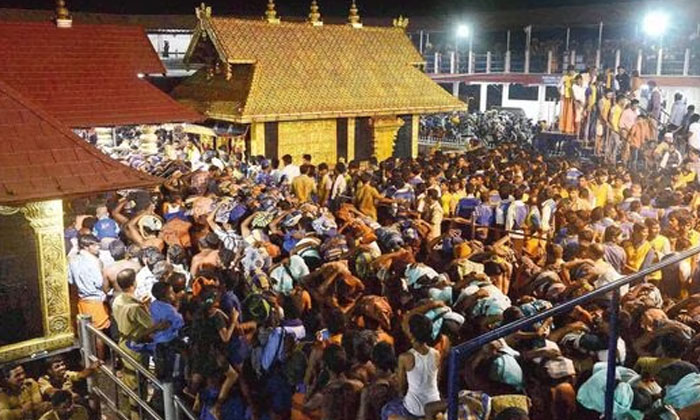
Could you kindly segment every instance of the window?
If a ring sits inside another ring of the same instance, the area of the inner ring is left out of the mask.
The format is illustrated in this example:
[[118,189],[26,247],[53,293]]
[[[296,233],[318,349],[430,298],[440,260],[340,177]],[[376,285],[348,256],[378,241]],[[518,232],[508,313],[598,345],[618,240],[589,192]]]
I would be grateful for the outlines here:
[[538,86],[526,86],[518,84],[511,84],[509,90],[509,100],[531,100],[536,101],[538,98]]
[[545,95],[545,101],[555,102],[559,100],[560,96],[559,89],[555,86],[546,86]]

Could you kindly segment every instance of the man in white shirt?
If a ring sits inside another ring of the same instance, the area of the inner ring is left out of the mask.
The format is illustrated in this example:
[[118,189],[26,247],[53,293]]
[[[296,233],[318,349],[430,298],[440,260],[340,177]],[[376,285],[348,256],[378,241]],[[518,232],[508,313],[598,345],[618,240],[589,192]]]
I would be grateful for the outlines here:
[[345,176],[346,168],[344,163],[340,162],[336,165],[334,172],[335,172],[335,178],[332,184],[330,196],[330,204],[332,208],[335,208],[338,204],[341,196],[347,194],[347,182]]
[[292,159],[291,155],[287,154],[282,157],[282,160],[285,166],[281,171],[282,177],[282,182],[285,184],[291,184],[292,180],[298,176],[300,176],[300,168],[292,163]]
[[586,101],[586,88],[583,83],[583,77],[579,74],[574,78],[574,82],[572,86],[572,91],[574,103],[575,117],[575,128],[577,136],[580,135],[580,130],[581,124],[584,118],[584,113]]
[[674,102],[672,106],[670,115],[668,123],[674,127],[668,127],[672,130],[676,130],[682,126],[683,118],[685,114],[686,108],[686,103],[681,93],[677,92],[674,96]]
[[700,114],[697,113],[690,117],[689,122],[689,137],[688,142],[689,146],[693,148],[696,152],[700,152]]

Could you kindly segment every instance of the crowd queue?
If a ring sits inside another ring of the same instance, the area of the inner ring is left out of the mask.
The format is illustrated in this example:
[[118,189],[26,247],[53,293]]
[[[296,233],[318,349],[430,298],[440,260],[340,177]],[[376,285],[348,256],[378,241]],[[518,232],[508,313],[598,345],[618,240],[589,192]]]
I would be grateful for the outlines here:
[[558,126],[561,132],[575,135],[580,139],[592,142],[595,154],[605,159],[608,164],[614,164],[619,161],[633,168],[645,162],[653,161],[654,153],[663,153],[654,149],[661,130],[667,136],[666,140],[674,145],[670,154],[673,163],[679,163],[687,148],[700,149],[700,116],[695,113],[695,106],[688,103],[681,93],[675,93],[672,104],[665,104],[660,88],[654,80],[644,81],[636,70],[630,75],[623,65],[616,69],[606,68],[601,74],[594,66],[579,73],[570,65],[562,76],[559,86],[561,98]]
[[[70,283],[78,294],[77,312],[91,316],[93,325],[118,342],[121,349],[175,387],[201,419],[432,420],[445,417],[446,357],[451,347],[498,327],[547,309],[700,244],[698,175],[700,154],[692,145],[674,156],[674,142],[661,141],[664,151],[656,163],[640,171],[615,161],[598,163],[544,157],[523,143],[503,143],[497,148],[478,148],[467,153],[433,153],[413,159],[327,164],[314,162],[308,154],[298,163],[287,154],[280,160],[257,157],[246,160],[211,150],[201,150],[193,142],[166,141],[170,159],[154,162],[153,172],[165,176],[165,182],[152,190],[123,191],[98,199],[72,201],[66,232]],[[603,412],[610,309],[608,299],[601,299],[481,347],[460,366],[459,417],[464,420],[595,419]],[[700,271],[695,257],[656,272],[622,290],[614,416],[620,419],[700,419]],[[21,365],[7,365],[1,369],[0,414],[1,420],[96,418],[97,407],[74,386],[100,366],[69,372],[63,359],[50,359],[45,377],[28,379]],[[127,362],[111,366],[131,389],[140,389],[134,365]],[[108,350],[98,342],[97,355],[106,361]],[[130,417],[139,418],[135,405]]]

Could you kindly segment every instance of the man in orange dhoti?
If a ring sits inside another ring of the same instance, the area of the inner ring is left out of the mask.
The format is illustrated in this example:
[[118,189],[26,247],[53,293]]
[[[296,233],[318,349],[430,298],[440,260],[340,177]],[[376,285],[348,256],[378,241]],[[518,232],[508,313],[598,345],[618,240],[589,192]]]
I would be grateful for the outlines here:
[[561,105],[559,123],[559,128],[562,133],[573,134],[575,131],[575,114],[573,93],[572,89],[574,81],[575,70],[573,65],[569,65],[566,72],[562,77],[559,86],[561,98]]

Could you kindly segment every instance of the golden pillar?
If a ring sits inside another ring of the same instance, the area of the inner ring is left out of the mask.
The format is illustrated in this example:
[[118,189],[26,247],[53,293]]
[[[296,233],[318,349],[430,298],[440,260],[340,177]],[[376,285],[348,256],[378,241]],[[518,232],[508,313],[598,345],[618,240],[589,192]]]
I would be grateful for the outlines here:
[[420,122],[420,115],[415,114],[411,116],[411,125],[412,123],[411,132],[411,158],[417,158],[419,151],[418,142],[419,138]]
[[404,124],[403,120],[395,116],[389,117],[372,117],[373,139],[373,154],[380,162],[393,156],[394,146],[398,131]]
[[[39,289],[43,330],[44,336],[0,347],[0,363],[18,359],[37,353],[70,346],[74,343],[74,337],[70,311],[69,294],[67,279],[67,267],[63,229],[63,209],[61,200],[46,201],[29,203],[14,210],[22,212],[32,228],[36,244],[36,253],[38,257],[38,269],[37,278]],[[3,212],[8,213],[12,208],[2,207]],[[21,299],[21,295],[16,298]]]
[[348,163],[353,160],[354,160],[355,156],[355,142],[356,118],[348,118],[347,129],[347,162],[344,163]]

